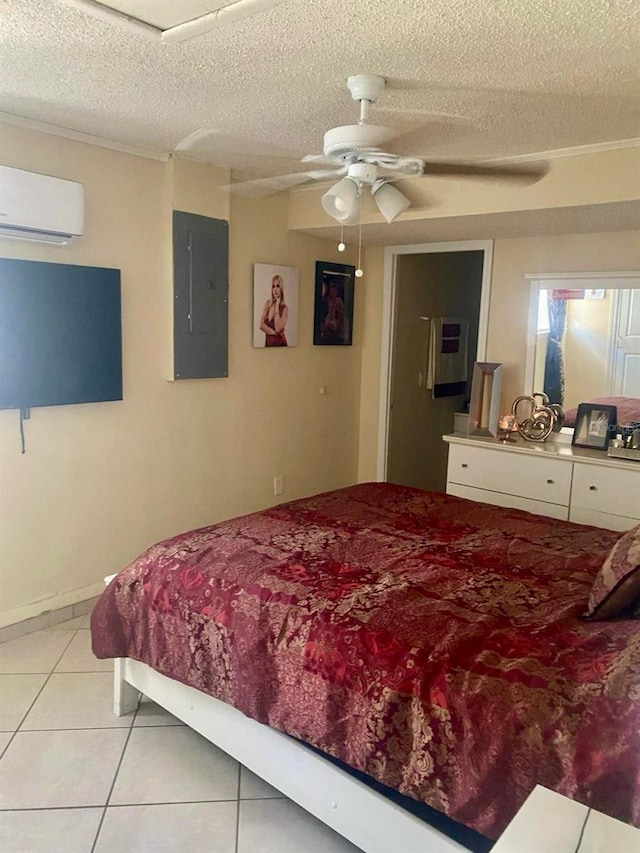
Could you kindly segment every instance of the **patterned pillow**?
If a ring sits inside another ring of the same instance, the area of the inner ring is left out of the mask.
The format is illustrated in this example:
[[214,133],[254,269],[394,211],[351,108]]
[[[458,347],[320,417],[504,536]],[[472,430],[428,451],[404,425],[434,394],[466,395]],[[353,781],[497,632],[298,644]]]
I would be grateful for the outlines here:
[[625,533],[614,545],[597,576],[590,594],[587,613],[582,617],[586,619],[601,620],[611,619],[621,616],[636,616],[640,614],[640,524]]

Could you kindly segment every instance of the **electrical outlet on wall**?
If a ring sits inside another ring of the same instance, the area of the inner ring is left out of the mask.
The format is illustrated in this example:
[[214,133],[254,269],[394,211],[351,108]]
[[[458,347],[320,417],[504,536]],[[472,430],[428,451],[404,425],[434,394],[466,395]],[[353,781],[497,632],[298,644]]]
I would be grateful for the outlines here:
[[284,490],[283,475],[276,475],[273,479],[273,486],[274,496],[278,496],[283,494]]

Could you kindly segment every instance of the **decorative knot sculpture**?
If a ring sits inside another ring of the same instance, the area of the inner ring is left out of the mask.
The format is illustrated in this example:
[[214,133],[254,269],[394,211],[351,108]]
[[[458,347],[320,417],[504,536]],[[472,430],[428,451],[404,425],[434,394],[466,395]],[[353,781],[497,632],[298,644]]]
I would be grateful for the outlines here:
[[558,404],[550,404],[548,396],[540,392],[536,392],[530,396],[524,395],[515,398],[512,407],[512,415],[516,418],[518,425],[518,431],[523,438],[529,441],[543,442],[551,435],[552,431],[559,431],[564,423],[564,413],[562,407]]

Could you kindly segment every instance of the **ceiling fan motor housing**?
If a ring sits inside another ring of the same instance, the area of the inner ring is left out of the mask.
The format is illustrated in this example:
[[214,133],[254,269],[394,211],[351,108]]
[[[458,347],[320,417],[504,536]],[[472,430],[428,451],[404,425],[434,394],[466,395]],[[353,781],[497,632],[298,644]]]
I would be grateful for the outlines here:
[[350,76],[347,80],[347,86],[352,96],[353,100],[358,101],[364,100],[375,103],[384,90],[386,85],[385,79],[381,76],[368,74],[358,74]]
[[381,126],[366,124],[358,124],[337,127],[327,131],[324,135],[323,153],[325,157],[336,162],[349,162],[356,159],[363,150],[372,149],[379,149],[379,146],[393,139],[396,134],[392,129]]

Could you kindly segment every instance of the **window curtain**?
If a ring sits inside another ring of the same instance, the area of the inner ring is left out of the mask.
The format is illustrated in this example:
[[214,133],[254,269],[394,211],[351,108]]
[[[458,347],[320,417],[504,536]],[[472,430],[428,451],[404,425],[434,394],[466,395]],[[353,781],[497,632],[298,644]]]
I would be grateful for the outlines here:
[[553,298],[553,291],[548,291],[549,333],[545,362],[544,383],[543,391],[548,396],[550,403],[564,404],[564,369],[562,343],[566,325],[567,304],[566,300]]

